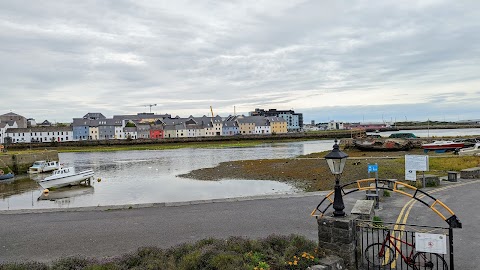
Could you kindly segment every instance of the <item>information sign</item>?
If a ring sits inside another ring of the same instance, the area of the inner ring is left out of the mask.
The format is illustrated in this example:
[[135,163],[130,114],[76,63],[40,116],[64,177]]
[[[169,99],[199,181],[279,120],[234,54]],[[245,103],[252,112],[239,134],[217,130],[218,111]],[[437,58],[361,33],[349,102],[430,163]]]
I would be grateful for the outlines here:
[[447,239],[446,235],[440,234],[417,233],[415,233],[415,247],[417,251],[431,253],[443,254],[447,254]]
[[406,170],[424,171],[428,171],[429,169],[429,160],[428,155],[405,155],[405,166]]
[[416,171],[414,170],[410,170],[406,169],[405,172],[405,180],[416,181]]
[[368,164],[368,173],[373,172],[378,172],[378,165],[376,164]]

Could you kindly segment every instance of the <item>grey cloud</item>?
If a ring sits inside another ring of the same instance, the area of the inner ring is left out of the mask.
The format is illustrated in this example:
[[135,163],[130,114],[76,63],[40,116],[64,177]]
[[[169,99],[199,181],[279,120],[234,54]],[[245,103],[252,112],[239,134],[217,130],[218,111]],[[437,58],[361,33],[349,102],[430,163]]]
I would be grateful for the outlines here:
[[[7,64],[0,65],[0,91],[2,103],[11,104],[11,110],[29,117],[60,118],[52,108],[62,108],[62,122],[82,115],[88,111],[102,111],[108,114],[134,113],[138,104],[160,103],[159,110],[179,111],[189,109],[203,114],[210,105],[228,112],[233,105],[259,107],[266,104],[280,108],[290,107],[292,95],[306,101],[321,97],[322,93],[348,92],[354,90],[370,91],[388,89],[404,89],[405,94],[390,97],[402,108],[408,108],[408,92],[454,84],[469,83],[468,89],[452,89],[450,93],[431,98],[432,102],[443,103],[462,102],[463,107],[478,113],[472,97],[480,98],[480,92],[472,93],[471,87],[480,86],[479,22],[479,4],[475,1],[421,1],[382,2],[366,1],[267,1],[260,3],[256,1],[179,1],[162,3],[154,1],[43,1],[39,3],[12,0],[0,2],[0,61]],[[444,106],[427,106],[441,114],[451,109]],[[324,108],[294,108],[306,112],[325,112]],[[334,112],[346,119],[353,119],[339,110]],[[467,98],[455,94],[469,90]],[[50,93],[41,97],[37,93]]]

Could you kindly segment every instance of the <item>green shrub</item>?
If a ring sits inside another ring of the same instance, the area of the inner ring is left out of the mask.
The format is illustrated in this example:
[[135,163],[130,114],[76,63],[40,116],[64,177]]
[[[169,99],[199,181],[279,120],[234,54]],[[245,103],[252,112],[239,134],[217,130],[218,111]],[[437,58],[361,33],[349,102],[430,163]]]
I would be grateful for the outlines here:
[[93,263],[89,260],[85,258],[79,257],[66,257],[68,258],[63,258],[56,261],[55,261],[50,269],[55,270],[81,270]]
[[380,217],[376,216],[374,216],[372,220],[372,223],[374,227],[383,227],[383,221]]
[[164,250],[154,247],[141,248],[134,252],[113,258],[97,260],[91,260],[79,257],[67,257],[56,261],[49,267],[45,264],[32,262],[19,264],[17,263],[0,265],[0,270],[81,270],[133,270],[176,269],[184,270],[209,269],[235,270],[240,269],[252,270],[285,269],[305,269],[309,266],[318,263],[317,244],[299,235],[282,236],[272,235],[264,239],[250,240],[239,237],[231,237],[225,240],[217,239],[205,239],[192,244],[184,244]]
[[391,195],[390,191],[386,190],[383,191],[383,196],[386,197],[391,197]]

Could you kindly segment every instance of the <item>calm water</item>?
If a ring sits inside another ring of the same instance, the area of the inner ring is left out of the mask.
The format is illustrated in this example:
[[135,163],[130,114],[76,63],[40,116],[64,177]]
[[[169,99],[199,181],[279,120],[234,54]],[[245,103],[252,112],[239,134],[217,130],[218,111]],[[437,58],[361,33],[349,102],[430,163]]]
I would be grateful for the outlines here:
[[[76,167],[77,171],[92,168],[95,172],[95,179],[101,178],[100,182],[95,181],[90,188],[75,187],[71,188],[63,188],[55,191],[51,191],[48,197],[42,196],[42,188],[32,179],[18,176],[13,182],[0,184],[0,209],[22,209],[114,205],[146,203],[184,201],[236,197],[269,194],[299,192],[289,184],[272,181],[242,180],[202,181],[177,177],[177,175],[190,172],[192,170],[216,166],[219,162],[254,159],[291,158],[299,155],[328,150],[332,148],[333,140],[323,141],[314,141],[264,144],[256,147],[242,148],[208,149],[194,149],[188,148],[173,150],[149,151],[129,151],[86,153],[60,153],[60,162]],[[44,175],[31,177],[36,179],[48,176]]]
[[379,134],[383,137],[387,137],[391,135],[391,134],[402,133],[412,133],[419,137],[426,137],[424,138],[431,137],[452,136],[452,137],[457,136],[473,136],[475,135],[480,136],[480,128],[474,128],[470,129],[441,129],[419,130],[407,130],[383,132],[377,133],[370,132],[367,134]]

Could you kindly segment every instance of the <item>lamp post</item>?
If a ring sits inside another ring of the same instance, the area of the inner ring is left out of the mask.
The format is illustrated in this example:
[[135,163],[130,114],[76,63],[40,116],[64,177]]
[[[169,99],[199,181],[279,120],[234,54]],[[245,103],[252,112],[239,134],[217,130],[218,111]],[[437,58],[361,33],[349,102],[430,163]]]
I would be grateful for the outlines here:
[[335,177],[334,198],[333,206],[334,210],[333,214],[335,217],[340,216],[345,216],[344,208],[345,208],[342,196],[342,191],[340,185],[340,178],[347,160],[348,155],[340,150],[336,138],[334,143],[333,150],[324,157],[325,158],[330,169],[332,173]]

